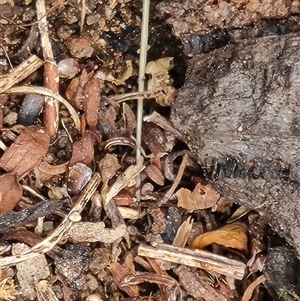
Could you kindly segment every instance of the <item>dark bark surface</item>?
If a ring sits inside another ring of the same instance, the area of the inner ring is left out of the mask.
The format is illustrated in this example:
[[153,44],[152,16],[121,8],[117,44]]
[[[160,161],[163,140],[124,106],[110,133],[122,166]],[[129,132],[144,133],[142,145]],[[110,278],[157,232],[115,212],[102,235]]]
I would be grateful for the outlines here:
[[196,55],[190,62],[185,83],[172,107],[172,120],[177,128],[182,130],[188,137],[189,145],[215,188],[229,199],[252,208],[259,208],[267,216],[272,228],[287,240],[300,253],[300,155],[300,36],[292,35],[265,37],[243,41],[237,45],[230,45],[205,54]]

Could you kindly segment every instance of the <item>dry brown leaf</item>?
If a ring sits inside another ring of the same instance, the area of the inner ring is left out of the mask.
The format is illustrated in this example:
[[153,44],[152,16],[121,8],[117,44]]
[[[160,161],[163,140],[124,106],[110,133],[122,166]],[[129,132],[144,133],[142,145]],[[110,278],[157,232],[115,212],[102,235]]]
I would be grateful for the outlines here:
[[43,182],[51,179],[53,176],[61,174],[67,171],[67,167],[69,162],[66,162],[60,165],[52,165],[47,162],[41,162],[37,169],[39,174],[39,178],[40,182]]
[[190,212],[192,212],[196,210],[210,208],[214,206],[220,198],[220,194],[218,193],[208,185],[204,185],[200,183],[198,183],[195,188],[192,192],[188,189],[184,188],[179,189],[176,193],[176,195],[178,199],[178,206],[183,208]]
[[40,127],[36,126],[25,127],[25,128],[10,147],[4,153],[0,160],[0,167],[7,171],[7,172],[16,173],[19,177],[23,177],[39,165],[42,159],[46,154],[48,149],[50,140],[48,135]]
[[139,289],[137,285],[127,285],[121,284],[122,279],[129,275],[129,272],[121,265],[119,263],[113,262],[108,269],[111,273],[113,277],[114,281],[119,288],[121,290],[125,292],[130,296],[128,297],[135,297],[139,296]]
[[94,139],[91,133],[89,132],[85,132],[79,141],[74,142],[73,145],[72,156],[69,163],[69,167],[77,163],[80,163],[87,164],[91,163],[94,158]]
[[66,98],[68,99],[72,106],[73,106],[77,109],[82,109],[82,97],[83,89],[87,82],[93,77],[94,73],[94,72],[87,73],[87,71],[83,70],[81,75],[73,79],[72,80],[67,88],[66,93]]
[[154,182],[159,185],[162,186],[164,185],[164,177],[161,171],[157,166],[153,164],[149,164],[145,169],[145,172],[148,177]]
[[92,128],[96,127],[96,126],[98,122],[98,111],[100,104],[101,94],[103,82],[101,79],[95,77],[93,78],[87,82],[83,89],[83,99],[82,101],[83,105],[83,109],[85,113],[86,123]]
[[203,248],[214,243],[227,247],[242,250],[247,250],[247,244],[248,240],[247,233],[247,228],[246,224],[239,222],[235,222],[237,223],[228,224],[221,228],[213,231],[207,232],[196,237],[192,242],[190,246],[192,248],[202,249]]
[[11,211],[17,204],[21,198],[22,194],[22,188],[20,184],[18,183],[17,176],[14,174],[5,174],[1,176],[0,177],[0,214],[6,212]]
[[70,167],[68,172],[67,187],[70,194],[75,195],[79,194],[83,188],[90,180],[92,175],[92,171],[89,167],[84,164],[80,163],[78,163]]

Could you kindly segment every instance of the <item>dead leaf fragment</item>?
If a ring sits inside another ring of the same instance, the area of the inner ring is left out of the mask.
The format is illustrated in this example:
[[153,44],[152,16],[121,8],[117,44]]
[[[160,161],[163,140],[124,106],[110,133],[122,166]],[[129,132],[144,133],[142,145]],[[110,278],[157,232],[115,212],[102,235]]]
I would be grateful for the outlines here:
[[49,145],[50,138],[47,133],[38,126],[25,127],[25,128],[10,147],[4,153],[0,160],[0,167],[8,172],[12,173],[16,173],[19,177],[23,177],[39,165],[42,159],[46,155]]
[[58,301],[58,299],[52,289],[50,283],[46,280],[42,280],[38,282],[36,286],[38,300],[41,301]]
[[99,168],[102,179],[105,184],[107,182],[115,176],[117,171],[120,169],[121,165],[120,165],[116,156],[111,154],[106,154],[104,158],[100,160],[99,164]]
[[213,231],[207,232],[196,237],[192,242],[190,246],[191,248],[196,249],[194,248],[200,249],[204,248],[209,245],[215,243],[226,247],[231,248],[242,250],[247,250],[247,244],[248,240],[247,233],[247,227],[244,223],[236,222],[237,223],[228,224],[221,228]]
[[184,188],[179,189],[176,193],[176,195],[178,199],[178,206],[183,208],[187,210],[188,212],[192,212],[196,210],[210,208],[215,206],[220,197],[220,194],[218,193],[213,189],[212,189],[210,185],[204,185],[200,183],[198,183],[195,188],[192,192],[188,189]]
[[153,92],[163,91],[165,95],[159,95],[156,100],[160,105],[165,106],[169,106],[174,99],[175,94],[175,90],[172,86],[172,81],[168,72],[173,66],[173,57],[165,57],[148,63],[145,69],[145,73],[151,75],[147,86],[147,90]]
[[121,265],[119,263],[113,262],[108,269],[111,273],[113,277],[114,281],[119,288],[121,290],[125,292],[131,297],[135,297],[139,296],[139,289],[137,285],[132,285],[122,284],[122,282],[121,282],[125,277],[129,275],[129,272]]
[[72,157],[71,157],[70,161],[69,166],[71,166],[77,163],[90,164],[94,158],[94,141],[93,137],[91,133],[87,131],[83,135],[80,140],[73,143]]
[[67,184],[68,190],[70,194],[75,195],[79,194],[84,187],[90,180],[92,175],[92,171],[89,167],[84,164],[80,163],[78,163],[69,168]]
[[6,212],[11,211],[17,204],[21,198],[22,194],[22,188],[20,184],[18,183],[17,176],[14,174],[5,174],[1,176],[0,177],[0,214]]
[[159,185],[162,186],[164,185],[164,177],[161,171],[157,166],[153,164],[149,164],[145,169],[145,172],[148,177],[154,182]]

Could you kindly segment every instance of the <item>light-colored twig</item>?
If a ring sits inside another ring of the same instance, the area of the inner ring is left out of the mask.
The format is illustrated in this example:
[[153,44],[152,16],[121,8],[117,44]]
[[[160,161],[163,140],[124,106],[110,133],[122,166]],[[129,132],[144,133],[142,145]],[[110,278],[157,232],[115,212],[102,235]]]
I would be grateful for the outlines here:
[[0,94],[4,94],[5,92],[16,84],[22,81],[23,80],[38,69],[45,63],[35,55],[33,55],[23,62],[17,67],[13,69],[8,73],[4,75],[0,76]]
[[138,248],[138,255],[156,259],[158,259],[194,267],[200,268],[208,271],[209,272],[213,272],[232,277],[235,279],[241,280],[245,275],[246,269],[246,265],[242,262],[202,250],[192,250],[187,248],[177,247],[171,245],[161,244],[155,248],[144,244],[141,244]]
[[78,198],[74,206],[58,227],[45,239],[24,253],[20,255],[16,256],[11,256],[0,258],[0,267],[9,266],[14,265],[30,258],[33,258],[43,253],[49,252],[51,250],[57,245],[60,240],[65,237],[76,219],[74,217],[79,215],[85,207],[91,197],[95,192],[97,188],[101,181],[100,173],[95,173],[89,183],[85,187]]
[[[141,39],[140,50],[139,67],[138,90],[140,92],[144,92],[145,88],[145,68],[147,60],[148,37],[149,29],[150,2],[150,0],[144,0],[143,3],[142,24],[141,31]],[[141,145],[142,139],[142,130],[143,108],[143,98],[138,98],[137,115],[136,139],[138,145]],[[139,162],[141,155],[140,148],[136,147],[136,162]],[[138,175],[136,184],[138,188],[140,185],[140,178]],[[139,201],[140,193],[138,189],[137,198]]]
[[[59,89],[59,74],[57,66],[54,57],[50,40],[48,29],[45,1],[43,0],[36,0],[36,10],[41,40],[41,44],[44,58],[45,62],[44,67],[44,87],[49,89],[55,93],[58,93]],[[50,137],[54,137],[57,132],[59,124],[59,105],[57,99],[50,97],[46,97],[43,110],[44,121],[44,125],[46,130]]]

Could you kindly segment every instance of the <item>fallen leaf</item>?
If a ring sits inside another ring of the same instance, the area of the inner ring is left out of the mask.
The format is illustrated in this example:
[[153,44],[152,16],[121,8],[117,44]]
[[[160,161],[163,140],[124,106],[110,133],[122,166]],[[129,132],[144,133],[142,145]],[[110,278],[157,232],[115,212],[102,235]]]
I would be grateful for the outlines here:
[[150,164],[146,166],[145,171],[146,175],[154,182],[159,185],[162,186],[164,185],[164,177],[161,171],[157,166],[153,164]]
[[77,163],[90,164],[94,158],[94,141],[93,137],[91,133],[87,131],[83,135],[80,140],[73,143],[72,157],[71,158],[69,164],[69,166],[73,166]]
[[0,160],[0,167],[8,172],[17,174],[19,177],[23,177],[39,165],[42,159],[46,155],[49,145],[50,138],[47,133],[38,126],[25,127],[22,133],[18,136],[12,145],[7,149],[3,155]]
[[39,174],[38,176],[41,183],[42,182],[49,180],[54,176],[64,173],[67,171],[67,167],[69,162],[66,162],[60,165],[52,165],[47,162],[41,162],[37,169]]
[[122,286],[121,282],[125,277],[129,275],[129,272],[121,265],[119,263],[113,262],[108,268],[113,277],[113,279],[116,284],[119,288],[121,290],[125,292],[130,296],[128,297],[135,297],[139,296],[139,289],[137,285],[129,285],[123,284]]
[[245,291],[243,297],[242,296],[242,301],[247,301],[251,300],[253,292],[257,286],[266,281],[266,277],[263,275],[259,276],[254,282],[251,283]]
[[5,174],[1,176],[0,177],[0,214],[6,212],[11,211],[17,204],[21,198],[22,194],[22,188],[20,184],[18,182],[16,174]]
[[197,248],[198,249],[206,248],[205,247],[214,243],[230,248],[242,250],[247,250],[248,237],[247,236],[247,227],[244,223],[236,222],[237,223],[228,224],[221,228],[213,231],[207,232],[196,237],[192,242],[190,246],[193,249]]
[[77,109],[82,109],[82,95],[84,87],[89,80],[94,76],[94,72],[87,73],[87,71],[83,70],[80,76],[76,77],[72,79],[66,91],[66,97],[69,101],[71,105],[75,107]]
[[103,87],[103,81],[100,79],[95,77],[91,79],[90,79],[85,85],[83,89],[83,101],[82,99],[83,108],[85,115],[86,123],[92,128],[96,127],[96,126],[98,122],[98,112],[100,104],[102,85]]
[[215,206],[220,197],[220,194],[218,193],[208,185],[204,185],[200,183],[198,183],[195,188],[192,192],[188,189],[184,188],[179,189],[176,193],[176,195],[178,199],[178,206],[183,208],[187,210],[188,212],[192,212],[196,210],[210,208]]
[[149,62],[146,66],[145,71],[146,74],[149,74],[150,78],[147,85],[147,91],[154,92],[162,91],[165,93],[158,96],[155,100],[162,106],[169,106],[174,99],[175,95],[175,90],[172,86],[172,81],[169,74],[169,70],[173,67],[173,57],[166,57],[157,60]]
[[84,164],[80,163],[78,163],[69,168],[67,179],[67,187],[70,194],[75,195],[79,194],[84,187],[90,180],[92,175],[92,171],[89,167]]

